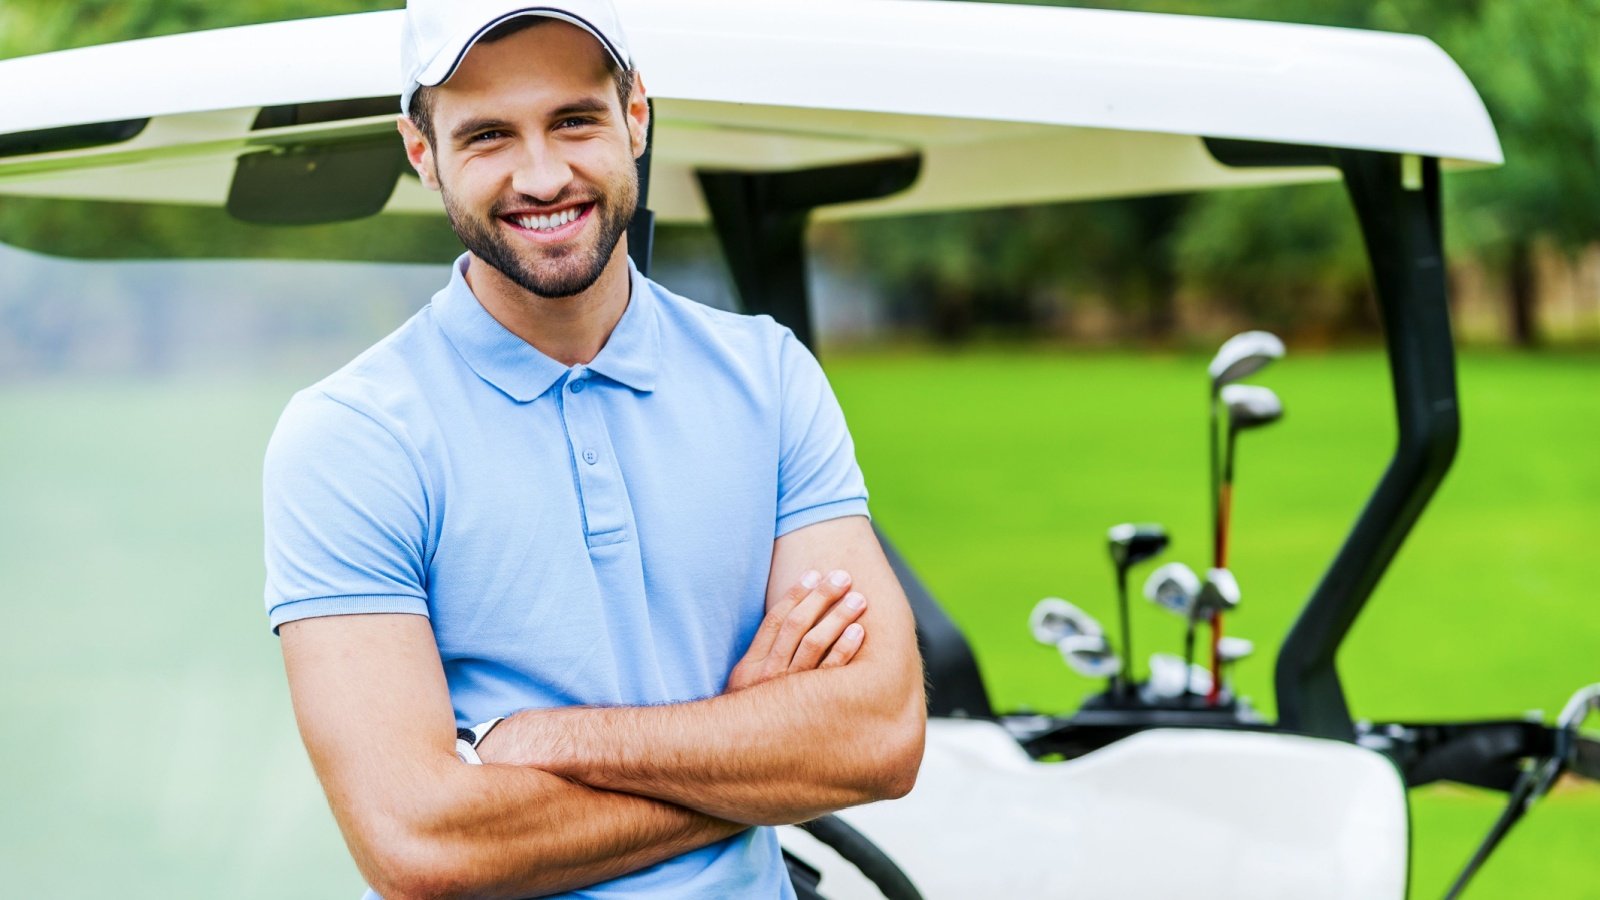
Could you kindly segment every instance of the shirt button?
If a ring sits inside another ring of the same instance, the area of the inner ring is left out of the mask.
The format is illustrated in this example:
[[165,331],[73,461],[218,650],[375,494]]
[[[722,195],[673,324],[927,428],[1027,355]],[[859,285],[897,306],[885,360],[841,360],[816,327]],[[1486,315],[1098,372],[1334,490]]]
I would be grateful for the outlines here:
[[577,380],[570,383],[570,389],[572,393],[581,393],[584,389],[585,385],[585,381],[581,380]]
[[587,464],[593,465],[597,463],[598,455],[593,449],[586,449],[583,453],[583,458]]

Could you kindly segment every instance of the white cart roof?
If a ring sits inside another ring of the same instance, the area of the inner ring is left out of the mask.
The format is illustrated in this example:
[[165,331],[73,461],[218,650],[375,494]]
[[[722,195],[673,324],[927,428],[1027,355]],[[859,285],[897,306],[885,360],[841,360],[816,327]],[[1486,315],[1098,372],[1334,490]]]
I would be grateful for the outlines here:
[[[824,217],[849,217],[1135,195],[1333,178],[1333,169],[1229,169],[1209,156],[1201,136],[1433,155],[1451,164],[1497,164],[1503,159],[1492,124],[1475,90],[1450,58],[1426,38],[1342,29],[1181,16],[925,0],[617,0],[658,114],[651,205],[665,221],[693,221],[706,215],[692,174],[697,169],[782,170],[921,154],[925,163],[916,186],[892,198],[822,210]],[[253,131],[261,108],[398,95],[399,11],[292,21],[135,41],[0,61],[0,135],[123,120],[152,120],[131,140],[85,149],[0,157],[0,194],[223,205],[239,155],[290,140],[303,143],[393,132],[392,114]],[[412,179],[402,177],[386,212],[437,212],[439,200]]]

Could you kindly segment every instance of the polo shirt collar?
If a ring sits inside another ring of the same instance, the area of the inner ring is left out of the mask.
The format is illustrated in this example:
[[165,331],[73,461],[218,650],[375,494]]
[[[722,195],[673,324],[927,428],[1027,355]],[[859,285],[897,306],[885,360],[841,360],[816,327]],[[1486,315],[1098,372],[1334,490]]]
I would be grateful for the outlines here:
[[[539,351],[496,321],[484,308],[472,292],[464,276],[471,256],[464,254],[453,264],[449,284],[432,299],[435,316],[446,337],[475,373],[514,400],[527,403],[543,395],[569,372],[569,368]],[[639,391],[653,391],[660,360],[660,334],[651,286],[629,259],[630,293],[629,305],[598,355],[585,368]]]
[[600,351],[588,365],[590,370],[638,391],[645,392],[653,391],[660,362],[660,330],[653,287],[629,259],[630,301],[623,315]]

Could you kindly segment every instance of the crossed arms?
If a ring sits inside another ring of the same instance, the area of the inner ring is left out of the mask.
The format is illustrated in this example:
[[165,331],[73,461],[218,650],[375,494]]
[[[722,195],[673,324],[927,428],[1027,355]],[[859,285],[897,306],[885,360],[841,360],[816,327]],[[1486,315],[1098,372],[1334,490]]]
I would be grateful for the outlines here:
[[[412,615],[337,616],[286,623],[280,630],[293,703],[303,739],[355,861],[370,885],[389,900],[417,897],[520,897],[559,892],[614,878],[737,834],[751,825],[797,822],[850,805],[904,795],[911,787],[921,758],[925,721],[922,675],[910,609],[865,518],[849,517],[811,525],[777,539],[767,593],[768,616],[722,696],[667,706],[523,711],[497,727],[479,749],[485,766],[465,766],[455,756],[453,710],[429,622]],[[869,598],[859,613],[843,605],[846,588],[825,580],[813,590],[796,586],[804,571],[851,573],[850,594]],[[859,621],[867,638],[844,630],[850,618]],[[384,646],[383,654],[361,653],[360,648]]]

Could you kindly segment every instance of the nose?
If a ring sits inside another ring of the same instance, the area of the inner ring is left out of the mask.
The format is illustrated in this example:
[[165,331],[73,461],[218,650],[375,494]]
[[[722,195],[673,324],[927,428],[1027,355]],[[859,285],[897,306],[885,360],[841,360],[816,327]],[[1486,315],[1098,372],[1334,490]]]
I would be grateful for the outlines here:
[[542,202],[550,202],[558,198],[573,178],[571,166],[558,149],[547,142],[528,142],[513,173],[512,188],[519,193]]

